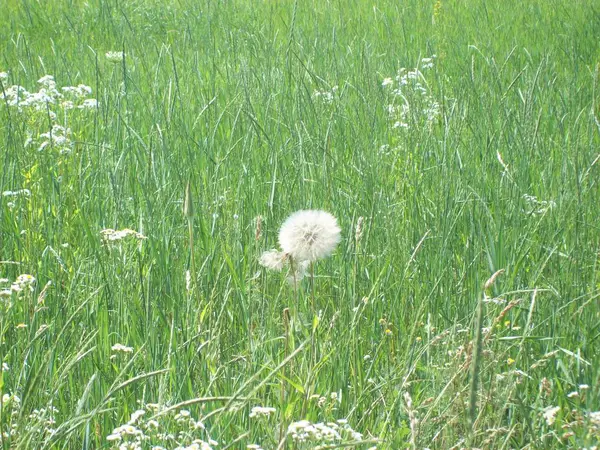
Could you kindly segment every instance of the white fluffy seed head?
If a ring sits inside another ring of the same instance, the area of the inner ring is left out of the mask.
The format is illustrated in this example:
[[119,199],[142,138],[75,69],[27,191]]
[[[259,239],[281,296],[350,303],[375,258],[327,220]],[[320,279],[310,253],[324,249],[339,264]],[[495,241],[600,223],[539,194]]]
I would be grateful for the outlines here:
[[335,217],[327,212],[319,210],[302,210],[294,213],[283,223],[279,233],[279,243],[284,253],[292,257],[296,262],[313,261],[327,257],[333,252],[341,240],[341,230]]
[[283,267],[285,259],[285,254],[274,249],[264,252],[259,259],[259,264],[269,269],[277,271],[281,271]]

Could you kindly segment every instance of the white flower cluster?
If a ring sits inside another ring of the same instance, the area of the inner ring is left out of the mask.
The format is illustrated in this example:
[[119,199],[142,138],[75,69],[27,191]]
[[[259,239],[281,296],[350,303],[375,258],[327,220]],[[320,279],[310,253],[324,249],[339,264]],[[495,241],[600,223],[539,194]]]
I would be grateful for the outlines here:
[[345,442],[360,441],[364,438],[362,434],[352,429],[346,419],[341,419],[336,422],[322,423],[322,422],[314,424],[307,420],[303,420],[291,423],[288,428],[287,432],[293,440],[299,443],[308,443],[312,444],[336,442],[340,443]]
[[[12,85],[0,91],[0,97],[8,106],[16,108],[18,112],[31,114],[39,119],[40,126],[47,127],[47,117],[52,120],[48,131],[42,133],[35,137],[30,132],[24,146],[28,147],[33,144],[37,145],[39,151],[50,148],[55,149],[62,154],[69,154],[73,148],[73,143],[70,138],[71,130],[59,124],[57,113],[61,113],[66,119],[68,111],[76,109],[81,110],[92,110],[98,107],[97,99],[89,98],[92,92],[91,87],[83,84],[59,88],[52,75],[46,75],[38,80],[39,88],[37,92],[30,92],[20,85]],[[7,80],[7,76],[0,81]]]
[[58,412],[58,409],[51,404],[46,407],[48,408],[34,409],[28,417],[30,423],[33,423],[41,425],[41,430],[44,434],[51,435],[55,434],[56,431],[54,427],[56,424],[55,416]]
[[33,292],[36,280],[32,275],[26,274],[20,274],[14,282],[11,283],[9,279],[3,278],[0,279],[0,300],[10,299],[14,294],[19,294],[26,290]]
[[249,418],[261,417],[269,417],[271,414],[276,412],[276,409],[272,407],[267,407],[257,406],[252,408],[250,414],[249,413]]
[[342,395],[341,390],[339,393],[335,392],[332,392],[328,395],[323,396],[316,394],[311,395],[310,400],[316,400],[318,408],[327,410],[331,411],[336,410],[338,406],[342,401]]
[[436,120],[440,113],[440,104],[431,93],[424,75],[423,71],[433,68],[434,64],[435,55],[429,58],[423,58],[419,66],[411,70],[402,67],[398,72],[395,78],[385,78],[382,83],[382,87],[392,89],[392,102],[387,107],[390,117],[393,121],[393,128],[404,129],[410,128],[411,116],[413,120],[418,122],[423,121],[428,125],[432,124]]
[[544,201],[546,200],[538,200],[537,197],[526,194],[522,196],[526,204],[526,208],[522,211],[528,215],[542,215],[556,207],[556,203],[552,200]]
[[337,85],[332,87],[330,91],[322,90],[324,91],[315,90],[313,93],[313,97],[321,99],[324,102],[329,104],[333,102],[335,98],[336,94],[338,90],[338,86]]
[[117,63],[122,62],[125,56],[123,51],[107,51],[105,55],[108,61],[113,63]]
[[546,422],[549,426],[553,425],[555,421],[557,413],[562,409],[558,406],[552,407],[554,406],[550,406],[545,408],[542,412],[544,418]]
[[20,412],[21,403],[21,399],[17,395],[13,394],[4,394],[2,397],[2,401],[3,415],[6,415],[10,417],[10,420],[6,419],[2,422],[7,425],[7,428],[2,427],[1,429],[3,438],[8,439],[16,436],[17,432],[17,418]]
[[[41,133],[38,138],[41,141],[38,148],[39,151],[43,151],[46,147],[55,148],[61,154],[68,154],[72,152],[73,144],[70,138],[71,133],[71,129],[57,124],[53,124],[51,130],[45,133]],[[30,142],[28,140],[26,147]]]
[[[202,421],[194,419],[188,410],[173,411],[168,414],[160,415],[161,405],[149,403],[145,405],[143,409],[139,409],[132,413],[129,422],[114,429],[105,439],[113,446],[111,448],[122,450],[139,450],[149,448],[156,450],[171,448],[178,450],[213,450],[219,444],[209,436],[205,426]],[[145,419],[147,412],[152,412],[154,418],[150,417]],[[205,434],[204,440],[198,437],[199,433]],[[167,428],[173,432],[166,432]]]
[[9,201],[6,202],[7,207],[11,210],[15,208],[17,201],[22,198],[26,198],[27,199],[31,197],[31,193],[29,189],[21,189],[14,191],[4,191],[1,196]]
[[119,241],[124,239],[130,237],[140,240],[146,239],[146,236],[134,230],[130,229],[117,230],[111,229],[105,229],[100,232],[103,240],[110,242]]
[[3,197],[22,197],[22,196],[26,197],[30,197],[32,192],[28,189],[19,189],[21,190],[13,191],[4,191],[2,194]]
[[125,346],[119,343],[117,343],[111,347],[111,350],[115,352],[129,353],[133,353],[134,348]]
[[16,107],[21,111],[30,110],[47,112],[50,111],[51,118],[56,119],[56,113],[49,109],[58,106],[66,110],[75,108],[80,109],[88,109],[97,107],[97,101],[87,97],[92,94],[92,89],[88,86],[81,84],[77,86],[67,86],[59,89],[52,75],[46,75],[38,80],[39,88],[37,92],[30,92],[20,85],[15,85],[8,87],[2,92],[0,92],[0,99],[5,100],[8,105]]
[[[2,409],[6,419],[3,419],[3,426],[7,424],[7,428],[2,427],[2,439],[12,439],[12,444],[18,444],[19,430],[18,425],[18,418],[21,413],[21,400],[16,394],[4,394],[2,397]],[[59,411],[50,403],[46,408],[36,409],[28,415],[26,431],[24,437],[31,440],[31,433],[40,433],[47,436],[52,435],[56,432],[54,427],[56,423],[55,416]]]

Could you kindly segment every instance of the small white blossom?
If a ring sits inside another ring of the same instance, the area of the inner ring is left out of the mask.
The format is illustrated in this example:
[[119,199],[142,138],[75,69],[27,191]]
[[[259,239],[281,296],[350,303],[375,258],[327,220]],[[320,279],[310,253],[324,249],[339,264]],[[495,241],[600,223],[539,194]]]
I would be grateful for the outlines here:
[[554,407],[550,406],[543,410],[543,416],[549,426],[553,425],[555,421],[557,413],[561,410],[559,406]]
[[256,406],[257,407],[253,407],[249,415],[250,418],[262,416],[267,417],[276,412],[276,409],[272,407],[268,407]]
[[123,345],[119,343],[117,343],[111,347],[111,350],[116,352],[131,353],[132,353],[134,349],[132,347],[128,347]]
[[98,103],[96,99],[85,99],[81,105],[78,107],[81,109],[91,109],[96,108],[98,107]]
[[108,61],[115,63],[121,62],[124,58],[125,54],[121,51],[107,51],[105,55]]
[[102,238],[106,241],[119,241],[128,237],[133,237],[139,240],[147,239],[145,238],[147,237],[143,235],[134,230],[130,229],[117,230],[111,229],[105,229],[100,232]]
[[20,196],[30,197],[32,192],[28,189],[20,189],[16,191],[5,191],[2,193],[3,197],[22,197]]

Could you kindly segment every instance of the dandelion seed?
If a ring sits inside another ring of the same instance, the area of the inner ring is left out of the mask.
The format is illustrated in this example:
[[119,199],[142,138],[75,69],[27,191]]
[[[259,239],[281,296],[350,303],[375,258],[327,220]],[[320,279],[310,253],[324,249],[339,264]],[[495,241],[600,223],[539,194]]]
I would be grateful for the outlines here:
[[335,249],[341,240],[341,230],[338,225],[336,218],[327,212],[318,210],[302,210],[293,214],[285,221],[280,230],[279,235],[279,243],[283,251],[290,256],[296,261],[315,261],[329,256]]

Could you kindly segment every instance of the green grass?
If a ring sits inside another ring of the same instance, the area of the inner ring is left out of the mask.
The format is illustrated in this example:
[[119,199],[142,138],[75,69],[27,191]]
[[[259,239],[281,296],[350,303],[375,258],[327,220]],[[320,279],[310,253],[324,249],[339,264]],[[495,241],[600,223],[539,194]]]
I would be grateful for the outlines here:
[[[112,448],[105,438],[148,402],[169,406],[200,398],[184,408],[207,426],[191,435],[220,442],[215,448],[305,448],[282,435],[290,423],[304,419],[317,423],[344,419],[368,441],[380,437],[378,448],[582,448],[600,444],[600,426],[589,413],[600,410],[599,150],[600,114],[598,89],[600,10],[594,1],[358,1],[201,1],[117,0],[61,1],[7,0],[0,18],[0,72],[9,71],[1,91],[17,84],[34,93],[42,76],[52,74],[58,86],[90,85],[100,107],[68,112],[73,152],[23,143],[51,129],[49,111],[18,110],[0,98],[0,192],[30,189],[31,197],[0,197],[0,279],[32,274],[37,280],[33,289],[0,301],[0,359],[9,366],[0,377],[0,391],[21,399],[0,403],[1,448]],[[316,264],[315,301],[320,320],[313,319],[310,278],[296,292],[283,274],[267,272],[257,264],[261,252],[277,246],[278,227],[295,209],[327,209],[339,219],[344,239],[332,257]],[[434,68],[424,71],[427,93],[439,103],[439,115],[429,123],[419,113],[428,103],[410,91],[409,129],[396,129],[387,109],[394,95],[381,81],[435,53]],[[499,269],[506,270],[484,294],[505,303],[484,302],[474,424],[469,417],[476,314],[486,280]],[[194,263],[191,289],[187,291],[185,272],[191,267],[188,224],[181,207],[189,180],[194,204]],[[101,230],[132,228],[148,238],[103,244]],[[161,433],[189,432],[174,409],[160,417]],[[252,406],[276,407],[270,418],[248,418]],[[125,51],[122,63],[107,61],[106,51]],[[547,424],[543,410],[559,406],[554,424]],[[331,104],[313,93],[336,87]],[[111,359],[116,342],[135,349]],[[354,239],[358,217],[365,218],[362,239]],[[52,106],[59,124],[66,125],[62,109]],[[263,217],[259,240],[255,229],[257,216]],[[554,206],[530,203],[527,194]],[[376,443],[348,444],[364,450]],[[165,448],[176,448],[175,441],[162,440]]]

